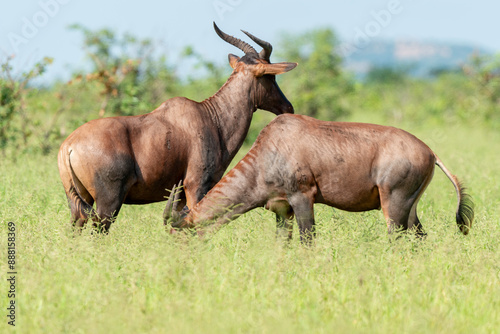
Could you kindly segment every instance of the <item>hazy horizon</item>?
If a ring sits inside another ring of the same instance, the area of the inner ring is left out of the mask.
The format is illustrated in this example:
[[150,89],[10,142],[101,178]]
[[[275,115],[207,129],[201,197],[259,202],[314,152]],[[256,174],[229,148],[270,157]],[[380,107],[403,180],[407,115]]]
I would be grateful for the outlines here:
[[24,67],[46,56],[54,58],[54,64],[50,66],[43,80],[49,80],[59,77],[66,79],[72,71],[85,66],[86,62],[82,47],[82,36],[78,32],[69,30],[67,26],[77,23],[92,29],[109,28],[120,33],[128,32],[140,38],[149,38],[160,43],[168,58],[174,60],[184,47],[190,45],[209,59],[218,62],[225,61],[227,53],[238,51],[219,40],[212,27],[213,20],[227,33],[242,38],[246,38],[239,30],[244,29],[272,43],[278,42],[282,33],[296,34],[317,28],[326,27],[332,28],[339,36],[343,44],[350,46],[365,45],[375,40],[391,40],[406,39],[467,45],[494,52],[500,52],[500,41],[491,25],[496,22],[500,4],[480,0],[475,2],[443,0],[436,2],[425,0],[417,3],[410,0],[376,0],[368,4],[360,1],[348,3],[319,1],[306,2],[293,0],[284,4],[260,1],[230,0],[167,2],[159,3],[149,0],[142,1],[138,4],[132,1],[100,3],[94,0],[84,2],[76,0],[32,0],[21,3],[9,3],[0,15],[0,57],[4,58],[12,54],[16,55],[15,66]]

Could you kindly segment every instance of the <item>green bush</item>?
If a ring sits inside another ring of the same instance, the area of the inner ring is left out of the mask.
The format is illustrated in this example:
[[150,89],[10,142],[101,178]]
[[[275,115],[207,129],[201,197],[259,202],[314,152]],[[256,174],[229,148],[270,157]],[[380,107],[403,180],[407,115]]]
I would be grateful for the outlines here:
[[[90,30],[78,24],[71,27],[84,36],[83,48],[87,53],[90,64],[90,70],[76,70],[69,82],[55,82],[40,88],[31,84],[32,80],[41,76],[52,60],[45,58],[31,69],[16,76],[9,60],[3,61],[0,76],[0,149],[5,156],[7,151],[30,150],[47,154],[58,147],[63,139],[77,127],[92,119],[106,116],[143,114],[151,111],[170,97],[183,96],[200,101],[214,94],[223,84],[230,74],[230,68],[225,60],[218,63],[209,61],[192,47],[187,47],[180,56],[179,64],[171,65],[165,56],[159,56],[156,42],[146,39],[139,39],[129,34],[118,34],[108,29]],[[433,78],[425,79],[414,79],[401,69],[373,68],[365,81],[357,81],[343,67],[338,51],[338,39],[331,29],[317,29],[305,33],[284,35],[277,45],[273,59],[300,63],[296,69],[277,78],[281,89],[294,106],[296,113],[305,114],[326,120],[352,120],[354,115],[364,115],[358,120],[397,125],[423,122],[431,125],[462,124],[500,128],[500,56],[473,57],[462,71],[436,71]],[[268,113],[256,112],[246,143],[251,144],[261,130],[274,116]],[[181,78],[178,74],[179,65],[190,74]]]

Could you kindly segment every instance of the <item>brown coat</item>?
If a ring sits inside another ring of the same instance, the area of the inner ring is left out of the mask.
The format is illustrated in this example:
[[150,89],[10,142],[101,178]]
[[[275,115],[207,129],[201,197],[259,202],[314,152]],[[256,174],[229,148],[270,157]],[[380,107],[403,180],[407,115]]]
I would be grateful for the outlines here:
[[[202,102],[197,102],[181,97],[169,99],[155,110],[145,115],[125,117],[115,117],[93,120],[76,129],[62,144],[58,156],[58,162],[61,179],[70,205],[73,223],[80,227],[84,225],[90,214],[107,231],[123,204],[146,204],[165,200],[169,189],[180,180],[184,181],[185,191],[181,199],[183,206],[193,207],[220,179],[229,164],[241,146],[247,134],[253,114],[258,108],[270,111],[276,114],[293,113],[293,108],[276,83],[275,76],[293,69],[297,63],[283,63],[271,64],[269,60],[271,45],[247,33],[253,39],[265,48],[259,55],[249,44],[221,32],[214,23],[216,31],[222,39],[244,51],[246,55],[242,58],[229,54],[229,63],[234,70],[228,80],[216,94]],[[96,211],[91,207],[96,202]]]
[[307,239],[314,230],[313,203],[321,203],[348,211],[364,211],[382,208],[390,232],[397,228],[414,228],[420,234],[424,234],[416,211],[418,200],[433,177],[434,165],[438,165],[450,179],[456,188],[458,198],[457,223],[464,234],[468,232],[473,220],[472,203],[457,180],[427,145],[408,132],[392,127],[360,123],[328,122],[301,115],[280,115],[264,128],[249,152],[189,213],[184,219],[173,223],[175,227],[199,228],[202,222],[213,222],[215,228],[256,207],[264,206],[288,220],[295,212],[302,237]]

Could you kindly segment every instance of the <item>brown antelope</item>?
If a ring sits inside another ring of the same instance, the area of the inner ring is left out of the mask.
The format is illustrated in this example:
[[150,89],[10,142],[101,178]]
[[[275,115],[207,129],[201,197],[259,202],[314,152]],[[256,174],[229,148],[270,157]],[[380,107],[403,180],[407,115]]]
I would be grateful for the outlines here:
[[257,109],[263,109],[278,115],[284,113],[293,113],[293,108],[276,83],[275,76],[296,68],[296,63],[270,63],[272,45],[246,32],[244,33],[264,49],[259,53],[250,45],[221,31],[214,23],[214,29],[222,39],[246,53],[242,58],[229,53],[229,64],[234,69],[228,80],[216,94],[202,102],[197,102],[181,97],[171,98],[150,113],[138,116],[102,118],[91,121],[78,128],[62,143],[58,157],[58,165],[62,181],[70,206],[73,223],[78,227],[84,226],[91,213],[97,224],[106,232],[123,204],[146,204],[165,200],[169,189],[180,180],[184,181],[184,192],[180,199],[182,206],[193,207],[218,182],[245,139],[254,113]]
[[[297,115],[280,115],[264,128],[246,156],[215,185],[201,201],[184,217],[176,214],[172,223],[173,228],[196,228],[201,235],[206,229],[215,229],[249,210],[263,206],[282,217],[285,223],[277,227],[291,238],[291,215],[296,216],[302,241],[307,241],[315,235],[313,203],[322,203],[347,211],[358,212],[382,208],[390,233],[399,228],[414,229],[417,234],[425,235],[417,215],[417,203],[433,177],[434,165],[438,165],[454,185],[458,198],[456,221],[462,233],[467,234],[473,222],[473,203],[456,177],[452,175],[433,151],[419,139],[407,132],[396,128],[371,124],[320,121],[307,116]],[[171,194],[167,206],[175,207],[175,198]]]

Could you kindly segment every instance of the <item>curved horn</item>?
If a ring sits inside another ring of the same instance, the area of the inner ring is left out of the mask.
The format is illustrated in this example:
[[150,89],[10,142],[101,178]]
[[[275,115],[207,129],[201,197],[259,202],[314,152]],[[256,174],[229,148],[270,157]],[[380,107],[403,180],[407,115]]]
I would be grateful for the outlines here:
[[173,220],[172,225],[180,220],[179,217],[178,208],[177,210],[179,199],[180,194],[182,191],[182,179],[177,186],[177,184],[174,184],[169,196],[163,215],[164,223],[166,226],[171,218]]
[[250,45],[243,41],[239,39],[229,35],[221,31],[218,27],[215,22],[213,22],[214,28],[219,37],[228,43],[238,48],[244,52],[246,54],[250,53],[257,54],[258,54],[254,48]]
[[259,53],[260,58],[264,59],[269,62],[270,62],[270,56],[272,52],[272,46],[270,43],[263,40],[253,35],[246,31],[242,30],[243,34],[244,33],[249,37],[256,43],[264,49]]

